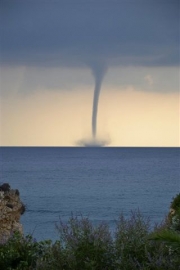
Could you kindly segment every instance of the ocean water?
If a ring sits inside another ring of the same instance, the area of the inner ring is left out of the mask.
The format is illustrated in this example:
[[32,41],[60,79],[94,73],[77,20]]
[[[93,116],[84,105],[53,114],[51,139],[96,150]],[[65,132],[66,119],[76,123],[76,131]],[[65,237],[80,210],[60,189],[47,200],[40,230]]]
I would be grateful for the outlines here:
[[12,188],[19,189],[22,201],[26,204],[27,209],[21,220],[25,233],[32,233],[34,237],[40,240],[50,238],[54,240],[59,238],[56,230],[55,225],[60,219],[66,222],[72,214],[87,216],[95,224],[103,221],[107,222],[112,230],[119,215],[122,211],[127,218],[130,214],[130,211],[139,209],[145,217],[149,217],[152,223],[161,222],[169,211],[169,207],[173,197],[180,192],[180,148],[130,148],[102,147],[98,148],[72,147],[0,147],[0,183],[8,182]]

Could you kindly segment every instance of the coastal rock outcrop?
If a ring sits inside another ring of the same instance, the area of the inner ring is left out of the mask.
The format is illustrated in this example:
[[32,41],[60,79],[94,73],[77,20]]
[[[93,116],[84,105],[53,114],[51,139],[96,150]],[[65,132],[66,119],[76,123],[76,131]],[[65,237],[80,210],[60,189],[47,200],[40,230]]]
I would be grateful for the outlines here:
[[25,211],[25,207],[23,203],[21,202],[20,198],[20,194],[18,190],[16,189],[11,189],[10,185],[7,183],[3,183],[5,184],[0,185],[0,240],[7,240],[13,232],[17,231],[23,234],[23,230],[22,225],[20,222],[20,217]]
[[170,229],[172,229],[172,230],[177,232],[180,233],[180,193],[178,194],[174,197],[172,202],[171,203],[169,214]]

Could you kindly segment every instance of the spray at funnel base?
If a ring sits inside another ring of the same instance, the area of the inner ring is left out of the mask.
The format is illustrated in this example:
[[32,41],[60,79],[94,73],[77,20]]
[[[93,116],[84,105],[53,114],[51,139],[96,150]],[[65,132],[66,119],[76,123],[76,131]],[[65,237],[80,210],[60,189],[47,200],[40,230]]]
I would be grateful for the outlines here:
[[84,139],[80,140],[76,143],[78,146],[89,147],[102,147],[107,146],[110,142],[110,140],[106,140],[96,139],[98,138],[94,139],[90,138],[92,139]]

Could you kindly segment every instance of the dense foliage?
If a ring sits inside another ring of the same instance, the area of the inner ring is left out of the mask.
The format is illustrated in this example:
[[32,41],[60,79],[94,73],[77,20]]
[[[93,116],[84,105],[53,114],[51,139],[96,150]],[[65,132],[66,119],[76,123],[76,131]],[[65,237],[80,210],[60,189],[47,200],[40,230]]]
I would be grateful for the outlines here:
[[[97,226],[93,225],[89,219],[84,217],[79,218],[72,216],[67,223],[60,222],[57,226],[59,233],[59,240],[53,243],[51,240],[37,242],[32,236],[22,236],[19,234],[13,234],[9,240],[0,243],[0,269],[3,270],[17,269],[22,270],[57,270],[130,270],[134,269],[143,270],[180,270],[180,236],[179,232],[171,227],[173,224],[167,222],[163,225],[154,228],[153,233],[150,229],[149,221],[143,217],[139,211],[131,213],[130,218],[126,219],[122,214],[116,222],[116,229],[114,233],[110,232],[109,228],[106,224],[102,223]],[[172,215],[177,215],[178,212]]]
[[168,222],[166,227],[162,230],[161,231],[152,233],[151,237],[149,237],[153,240],[160,241],[164,243],[168,246],[169,246],[169,250],[171,254],[175,254],[180,257],[180,193],[175,196],[171,204],[171,209],[168,218]]
[[175,209],[176,210],[180,208],[180,193],[178,194],[174,197],[172,202],[171,203],[171,208]]

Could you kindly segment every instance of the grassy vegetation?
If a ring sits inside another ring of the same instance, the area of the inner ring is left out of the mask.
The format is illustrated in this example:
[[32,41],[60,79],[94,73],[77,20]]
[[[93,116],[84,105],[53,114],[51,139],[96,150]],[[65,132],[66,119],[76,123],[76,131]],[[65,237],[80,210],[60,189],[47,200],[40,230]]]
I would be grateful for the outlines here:
[[[77,218],[72,215],[67,223],[60,222],[57,226],[59,233],[59,240],[53,243],[51,240],[37,242],[32,236],[22,236],[18,234],[14,234],[8,241],[0,244],[0,270],[14,269],[55,270],[129,270],[137,269],[142,270],[176,270],[180,269],[180,235],[178,230],[172,228],[173,219],[166,223],[150,231],[150,225],[148,219],[144,218],[139,211],[131,213],[130,218],[126,219],[122,214],[116,222],[116,229],[113,235],[106,224],[102,223],[95,227],[88,218],[83,217]],[[177,208],[174,217],[178,213]],[[175,217],[177,222],[179,217]]]

